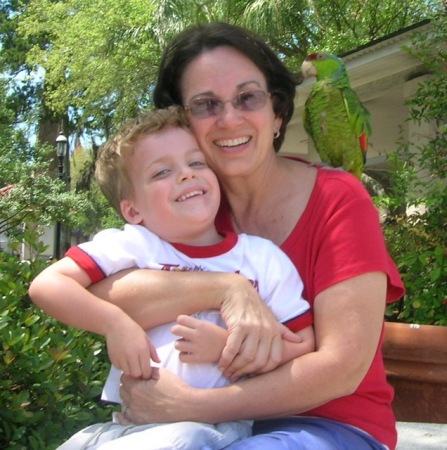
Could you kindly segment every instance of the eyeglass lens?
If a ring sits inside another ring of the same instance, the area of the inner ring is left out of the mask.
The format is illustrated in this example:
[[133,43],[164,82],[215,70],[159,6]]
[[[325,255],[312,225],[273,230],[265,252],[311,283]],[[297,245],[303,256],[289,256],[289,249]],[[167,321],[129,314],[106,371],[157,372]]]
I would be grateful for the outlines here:
[[267,99],[270,95],[269,93],[261,90],[253,90],[237,93],[232,99],[224,101],[216,97],[197,97],[192,99],[185,109],[191,112],[192,115],[198,117],[210,117],[220,114],[224,109],[225,103],[230,102],[234,108],[243,111],[253,111],[258,110],[265,106]]

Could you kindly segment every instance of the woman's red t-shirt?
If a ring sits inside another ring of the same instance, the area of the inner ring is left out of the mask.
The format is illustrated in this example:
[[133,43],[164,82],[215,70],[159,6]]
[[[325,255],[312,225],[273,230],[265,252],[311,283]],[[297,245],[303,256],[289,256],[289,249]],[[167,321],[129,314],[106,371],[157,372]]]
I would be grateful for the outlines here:
[[[404,294],[404,288],[397,269],[386,248],[377,210],[367,192],[359,181],[351,175],[338,170],[319,168],[315,185],[307,206],[299,221],[281,247],[296,266],[304,282],[304,296],[312,306],[316,296],[329,287],[344,280],[369,272],[385,272],[388,278],[387,303],[397,300]],[[393,390],[386,380],[381,348],[383,339],[383,331],[379,347],[370,369],[355,393],[335,400],[305,413],[304,415],[324,417],[355,426],[367,432],[391,449],[395,448],[397,437],[395,426],[395,419],[391,406]],[[216,220],[217,228],[224,230],[233,230],[228,211],[223,203]]]

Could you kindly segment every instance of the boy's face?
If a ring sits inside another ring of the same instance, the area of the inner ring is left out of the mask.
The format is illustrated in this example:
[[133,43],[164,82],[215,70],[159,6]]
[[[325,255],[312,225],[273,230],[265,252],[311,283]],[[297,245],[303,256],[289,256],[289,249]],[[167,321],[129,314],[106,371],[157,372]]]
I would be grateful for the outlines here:
[[132,154],[128,158],[128,172],[132,181],[134,193],[132,199],[121,200],[121,209],[126,220],[130,223],[143,225],[166,241],[196,245],[206,245],[207,238],[215,232],[214,221],[220,202],[220,192],[217,178],[208,166],[194,136],[188,131],[179,127],[169,127],[141,138],[137,143]]

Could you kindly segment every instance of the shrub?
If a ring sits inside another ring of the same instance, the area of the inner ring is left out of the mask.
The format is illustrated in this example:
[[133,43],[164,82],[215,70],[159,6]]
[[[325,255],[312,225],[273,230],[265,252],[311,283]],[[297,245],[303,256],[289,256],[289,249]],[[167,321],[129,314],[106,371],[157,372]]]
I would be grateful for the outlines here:
[[431,231],[430,226],[426,220],[428,213],[420,214],[414,213],[407,217],[400,216],[396,218],[394,223],[385,225],[385,234],[390,251],[397,264],[407,290],[405,296],[399,303],[390,305],[387,310],[387,320],[413,323],[439,325],[447,325],[447,253],[445,239],[437,239],[436,233]]
[[397,212],[383,227],[390,251],[400,270],[407,289],[406,294],[400,304],[390,306],[387,311],[388,320],[439,325],[447,325],[447,219],[447,55],[444,44],[447,40],[447,15],[442,11],[434,18],[430,32],[414,34],[411,47],[406,49],[422,61],[430,72],[430,78],[419,84],[415,97],[408,101],[410,115],[408,120],[417,125],[430,123],[430,132],[421,143],[402,143],[392,159],[395,169],[393,176],[394,190],[388,198],[382,199],[391,210]]
[[[32,305],[27,295],[30,281],[46,266],[47,262],[37,259],[30,261],[21,261],[14,255],[0,252],[0,312],[0,338],[2,345],[0,352],[0,448],[14,450],[53,449],[76,431],[90,424],[109,420],[111,408],[100,404],[99,397],[109,364],[104,344],[98,337],[60,324]],[[37,251],[42,250],[35,232],[27,231],[22,239]]]

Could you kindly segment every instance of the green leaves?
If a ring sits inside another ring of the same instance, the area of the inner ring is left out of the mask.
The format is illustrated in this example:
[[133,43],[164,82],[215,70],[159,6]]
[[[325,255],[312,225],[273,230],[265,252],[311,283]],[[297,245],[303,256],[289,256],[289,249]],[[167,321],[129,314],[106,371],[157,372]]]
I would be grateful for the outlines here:
[[151,104],[151,89],[154,84],[161,52],[172,36],[191,24],[218,20],[245,26],[263,36],[292,69],[298,71],[304,56],[317,49],[339,54],[420,21],[440,0],[421,2],[417,0],[403,2],[391,2],[384,0],[339,2],[331,0],[306,1],[284,0],[228,0],[217,2],[197,0],[187,2],[179,0],[71,0],[63,1],[40,0],[31,2],[17,16],[18,38],[33,45],[27,52],[28,65],[45,69],[45,102],[55,112],[63,114],[70,108],[75,127],[85,133],[93,130],[106,136],[126,119]]
[[426,324],[447,325],[447,235],[445,231],[447,226],[447,128],[441,125],[447,121],[447,52],[438,49],[444,49],[447,38],[447,19],[442,10],[433,20],[430,32],[423,34],[419,33],[415,34],[409,51],[426,63],[433,71],[429,78],[420,84],[414,97],[409,100],[410,114],[409,121],[419,125],[423,124],[428,132],[416,143],[402,143],[394,156],[395,170],[393,176],[394,190],[387,203],[399,212],[384,228],[390,250],[401,272],[407,291],[405,296],[398,306],[392,305],[388,308],[387,315],[393,320]]
[[[21,261],[14,256],[0,252],[0,348],[0,449],[34,449],[45,450],[54,448],[79,429],[92,423],[107,421],[112,411],[99,402],[99,397],[109,366],[104,343],[98,337],[61,325],[31,304],[27,295],[29,283],[47,263],[41,260]],[[23,244],[33,246],[34,236],[27,234],[23,237]]]
[[[20,34],[31,40],[45,31],[49,31],[48,44],[43,47],[36,44],[28,54],[29,62],[45,68],[45,80],[48,94],[47,103],[53,110],[63,114],[69,107],[77,109],[77,115],[82,115],[82,121],[94,120],[98,128],[107,129],[112,124],[119,124],[125,119],[134,115],[149,102],[149,89],[154,77],[160,53],[154,20],[154,10],[150,2],[115,0],[101,0],[93,2],[86,0],[72,0],[67,2],[40,1],[31,3],[21,18],[19,28]],[[131,33],[132,29],[140,32]]]

